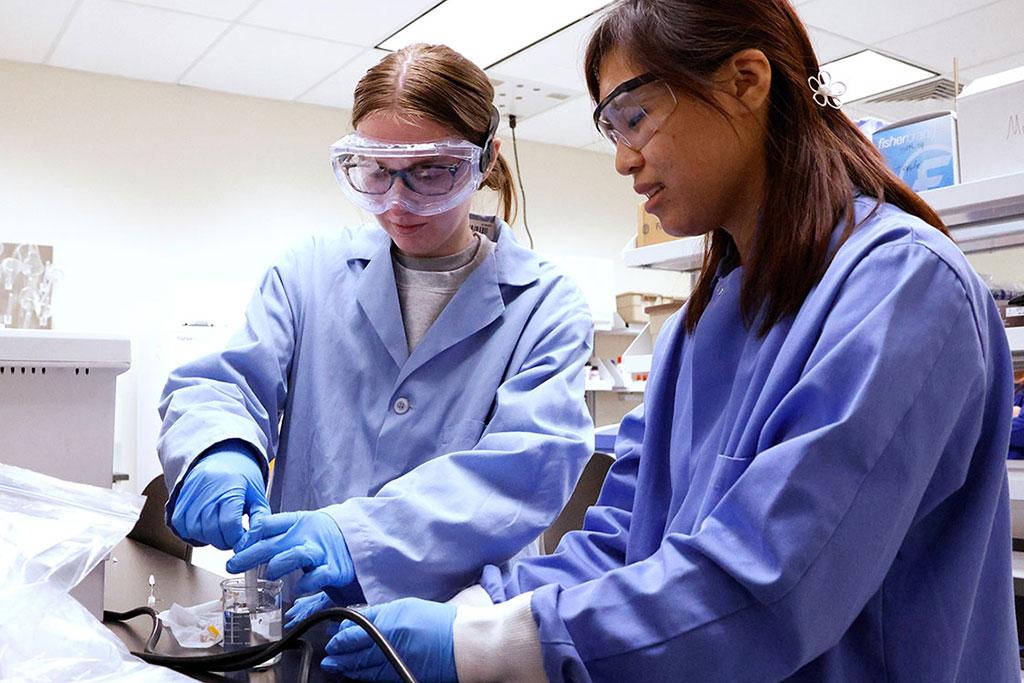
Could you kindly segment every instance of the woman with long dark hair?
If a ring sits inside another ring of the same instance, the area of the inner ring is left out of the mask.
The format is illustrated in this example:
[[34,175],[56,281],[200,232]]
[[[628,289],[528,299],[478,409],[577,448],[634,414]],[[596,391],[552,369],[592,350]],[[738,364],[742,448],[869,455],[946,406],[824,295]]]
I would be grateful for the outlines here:
[[[889,171],[876,151],[840,110],[839,90],[820,69],[805,30],[787,0],[622,0],[611,7],[591,39],[585,65],[597,125],[617,144],[616,165],[670,234],[710,237],[704,267],[688,304],[659,334],[643,406],[621,422],[614,464],[582,531],[567,534],[553,555],[519,562],[508,574],[490,566],[462,599],[483,598],[480,607],[402,600],[369,611],[426,679],[592,681],[1020,681],[1014,622],[1008,489],[1004,464],[1010,428],[1011,360],[994,301],[932,210]],[[387,675],[368,639],[349,626],[328,643],[326,666],[368,677]]]

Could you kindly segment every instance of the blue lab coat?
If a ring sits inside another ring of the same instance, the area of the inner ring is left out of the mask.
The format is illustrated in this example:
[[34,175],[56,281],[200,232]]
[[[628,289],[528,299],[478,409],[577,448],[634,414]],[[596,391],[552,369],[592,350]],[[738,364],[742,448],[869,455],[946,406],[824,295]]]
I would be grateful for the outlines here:
[[274,511],[326,509],[342,528],[365,598],[374,603],[405,596],[447,598],[479,574],[482,564],[503,562],[535,539],[558,515],[593,450],[593,426],[585,404],[583,368],[591,353],[594,326],[581,290],[549,263],[516,243],[509,227],[501,221],[496,249],[465,281],[410,356],[403,327],[387,233],[373,225],[313,238],[286,254],[269,270],[247,309],[246,323],[222,352],[201,358],[172,372],[160,407],[164,421],[158,448],[171,494],[168,516],[188,466],[210,446],[228,439],[244,439],[265,459],[276,457],[269,501]]
[[[531,604],[550,681],[1019,681],[1012,589],[1009,500],[1005,463],[1010,421],[1011,365],[1006,338],[990,294],[951,240],[892,206],[883,205],[842,247],[799,311],[760,338],[742,323],[739,301],[742,268],[719,273],[711,302],[691,336],[676,315],[659,334],[644,404],[622,422],[616,447],[617,458],[582,530],[565,536],[554,555],[520,561],[507,576],[488,566],[481,582],[495,600],[534,589]],[[861,220],[875,202],[860,197],[855,204]]]
[[[1010,443],[1008,457],[1011,459],[1024,459],[1024,411],[1012,420]],[[1013,406],[1024,408],[1024,384],[1014,392]]]

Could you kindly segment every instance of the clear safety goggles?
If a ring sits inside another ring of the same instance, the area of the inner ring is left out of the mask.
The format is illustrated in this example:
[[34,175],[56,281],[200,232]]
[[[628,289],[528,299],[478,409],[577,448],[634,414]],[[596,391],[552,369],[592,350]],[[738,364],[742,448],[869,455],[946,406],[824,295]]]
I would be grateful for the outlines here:
[[483,176],[481,160],[482,148],[468,141],[455,138],[415,144],[383,142],[352,133],[331,145],[331,162],[337,179],[348,197],[359,207],[374,214],[380,214],[392,208],[401,208],[418,216],[431,216],[451,210],[472,196],[480,187]]
[[676,108],[677,100],[669,84],[650,73],[646,73],[624,82],[611,91],[596,107],[593,114],[593,120],[598,129],[614,144],[622,143],[635,150],[641,149]]

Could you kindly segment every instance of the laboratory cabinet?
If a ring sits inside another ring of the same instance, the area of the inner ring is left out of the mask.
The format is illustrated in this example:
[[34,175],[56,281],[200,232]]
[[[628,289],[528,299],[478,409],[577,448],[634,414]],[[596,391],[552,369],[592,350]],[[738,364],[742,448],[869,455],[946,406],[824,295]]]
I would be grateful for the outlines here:
[[[128,339],[109,335],[78,334],[39,330],[0,329],[0,462],[71,481],[110,488],[113,480],[114,424],[116,377],[130,367],[130,343]],[[103,563],[71,593],[97,617],[102,615],[103,585]]]

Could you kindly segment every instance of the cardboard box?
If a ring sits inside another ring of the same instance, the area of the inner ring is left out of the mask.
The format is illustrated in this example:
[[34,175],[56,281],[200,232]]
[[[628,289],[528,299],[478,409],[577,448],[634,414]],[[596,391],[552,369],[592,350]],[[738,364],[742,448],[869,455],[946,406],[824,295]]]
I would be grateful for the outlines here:
[[964,88],[958,100],[962,181],[967,182],[1024,171],[1024,66],[977,79]]
[[646,307],[644,312],[648,315],[650,326],[650,330],[652,337],[652,341],[656,339],[660,330],[669,317],[680,309],[684,305],[685,301],[679,300],[673,300],[669,302]]
[[639,247],[671,241],[680,238],[670,235],[665,232],[656,216],[648,213],[643,209],[645,202],[641,202],[638,206],[638,229],[636,241],[636,246]]
[[1007,306],[1003,312],[1004,319],[1003,317],[1005,327],[1024,327],[1024,306]]
[[616,296],[616,308],[618,313],[626,323],[633,324],[645,324],[649,321],[644,309],[649,306],[653,306],[658,304],[661,297],[657,295],[645,293],[627,292]]
[[916,192],[949,186],[960,182],[960,171],[957,140],[957,120],[951,112],[941,112],[903,120],[877,130],[872,134],[872,141],[894,173]]

